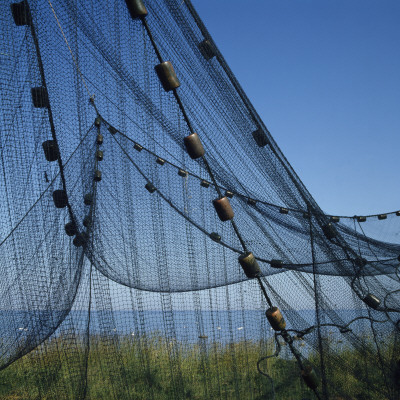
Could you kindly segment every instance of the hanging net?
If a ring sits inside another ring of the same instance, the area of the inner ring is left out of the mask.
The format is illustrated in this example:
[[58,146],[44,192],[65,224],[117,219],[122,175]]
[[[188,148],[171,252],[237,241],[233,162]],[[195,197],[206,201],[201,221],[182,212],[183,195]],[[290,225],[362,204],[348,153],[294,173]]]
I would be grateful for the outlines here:
[[0,399],[9,399],[331,399],[398,399],[400,395],[400,331],[399,211],[365,216],[337,216],[324,213],[301,182],[252,106],[189,0],[33,0],[0,2],[0,93],[1,97],[0,152]]

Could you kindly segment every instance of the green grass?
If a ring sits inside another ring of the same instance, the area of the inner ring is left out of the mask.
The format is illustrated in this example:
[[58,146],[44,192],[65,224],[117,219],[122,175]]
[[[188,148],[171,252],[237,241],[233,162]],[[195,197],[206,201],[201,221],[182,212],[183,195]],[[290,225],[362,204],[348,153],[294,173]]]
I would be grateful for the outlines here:
[[[205,341],[194,344],[183,344],[156,334],[145,337],[113,337],[91,336],[87,369],[87,389],[86,398],[91,400],[130,399],[146,400],[193,399],[249,399],[258,400],[271,398],[271,383],[267,378],[258,373],[256,365],[260,357],[273,352],[273,341],[259,342],[246,341],[223,345]],[[85,385],[87,348],[82,340],[72,337],[56,338],[14,363],[0,373],[0,399],[9,400],[39,399],[44,400],[78,399],[84,393]],[[384,393],[385,382],[372,344],[365,344],[371,354],[366,355],[342,345],[331,346],[331,350],[325,360],[329,390],[335,394],[330,399],[382,400],[388,398]],[[313,399],[313,394],[301,380],[298,366],[284,346],[281,357],[269,359],[261,365],[273,378],[277,400],[299,400],[303,398]],[[320,361],[318,354],[309,351],[309,360],[318,370]],[[387,362],[395,350],[388,343],[382,356]]]

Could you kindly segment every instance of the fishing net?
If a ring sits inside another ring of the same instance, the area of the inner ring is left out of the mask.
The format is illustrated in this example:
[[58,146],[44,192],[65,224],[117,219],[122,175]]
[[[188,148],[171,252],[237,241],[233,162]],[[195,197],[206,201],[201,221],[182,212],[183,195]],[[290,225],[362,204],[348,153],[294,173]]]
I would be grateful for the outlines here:
[[0,398],[14,399],[398,399],[400,386],[399,211],[365,216],[331,216],[321,210],[285,158],[238,83],[189,0],[95,0],[32,0],[19,2],[3,1],[0,6],[1,63],[0,186]]

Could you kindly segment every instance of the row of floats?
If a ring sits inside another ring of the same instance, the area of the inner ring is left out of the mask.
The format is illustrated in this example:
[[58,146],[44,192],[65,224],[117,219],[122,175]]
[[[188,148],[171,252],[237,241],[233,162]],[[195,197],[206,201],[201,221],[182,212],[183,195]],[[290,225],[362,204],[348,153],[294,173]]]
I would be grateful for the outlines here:
[[[166,61],[156,65],[155,70],[163,88],[166,92],[173,91],[184,114],[184,110],[176,91],[180,84],[172,65],[171,61]],[[224,194],[220,193],[218,186],[216,189],[220,196],[213,200],[213,205],[218,218],[223,222],[232,221],[234,217],[234,212],[229,200],[234,194],[230,192]],[[192,131],[184,139],[184,145],[189,156],[193,159],[203,158],[204,163],[206,164],[205,155],[205,151],[198,134]],[[238,260],[245,274],[249,278],[260,278],[261,271],[258,263],[252,252],[246,251],[239,256]],[[290,336],[286,331],[286,323],[280,311],[277,307],[270,307],[266,312],[266,316],[273,329],[280,332],[287,342],[292,340]],[[142,0],[125,0],[130,14],[133,19],[141,19],[145,25],[144,19],[148,14]],[[302,369],[301,373],[305,383],[314,391],[317,387],[319,382],[316,373],[312,367],[308,366]],[[258,145],[267,145],[267,139],[263,140],[260,132],[253,135]],[[207,42],[201,42],[200,47],[202,54],[211,55],[207,53]],[[153,193],[156,189],[151,182],[147,182],[145,187],[149,192]],[[211,177],[215,182],[210,169],[209,171]],[[250,204],[255,204],[255,201],[251,199]],[[158,49],[155,48],[156,53],[159,55]],[[202,181],[202,186],[204,186],[206,181]],[[190,124],[187,125],[191,128]]]
[[[36,34],[33,25],[32,15],[27,1],[20,1],[22,2],[10,4],[13,19],[16,26],[26,26],[31,27],[32,34],[35,40]],[[33,107],[40,109],[48,109],[50,114],[50,105],[47,87],[45,85],[44,76],[42,73],[42,85],[40,86],[31,88],[31,96]],[[48,162],[59,162],[61,175],[63,179],[63,166],[61,160],[59,146],[53,131],[53,139],[47,140],[42,143],[42,146],[45,158]],[[73,243],[76,247],[81,247],[86,243],[88,236],[87,232],[80,233],[74,221],[70,221],[65,226],[65,231],[68,236],[75,236]],[[52,194],[53,201],[56,208],[61,209],[69,206],[68,196],[63,182],[64,189],[54,190]],[[96,169],[93,178],[94,182],[100,182],[102,178],[101,171]],[[91,194],[87,194],[84,201],[86,206],[92,204],[92,198]],[[103,161],[103,152],[97,149],[96,156],[97,161]],[[103,143],[103,138],[99,131],[96,141],[98,146]],[[90,219],[87,215],[83,221],[83,225],[87,228],[90,224]],[[101,121],[100,118],[96,118],[95,125],[99,129]],[[39,55],[37,53],[39,64],[41,63]]]
[[[186,149],[191,158],[194,159],[202,157],[205,153],[204,149],[197,134],[194,133],[184,138],[184,141]],[[248,205],[255,205],[258,203],[269,205],[277,208],[279,213],[285,215],[289,214],[291,212],[298,213],[302,213],[302,216],[306,219],[310,219],[310,214],[301,210],[292,209],[264,202],[264,201],[248,197],[246,199]],[[178,175],[185,178],[189,176],[189,172],[167,161],[163,158],[155,155],[155,162],[162,166],[167,163],[178,169]],[[201,178],[194,174],[190,173],[190,175],[200,180],[200,187],[209,188],[212,183],[206,180]],[[367,218],[371,218],[373,216],[356,216],[350,217],[342,217],[348,219],[354,219],[358,222],[366,222]],[[231,190],[225,190],[225,197],[232,199],[235,196],[246,197]],[[388,213],[384,213],[380,214],[374,215],[379,220],[386,220],[388,216]],[[139,152],[147,149],[138,143],[135,143],[133,148]],[[338,216],[328,216],[332,223],[339,223],[341,218]],[[114,134],[119,131],[110,126],[109,131]],[[395,214],[396,216],[400,216],[400,210],[389,214]],[[201,151],[197,152],[198,156],[195,156],[197,148],[201,148]],[[152,188],[152,185],[148,186]]]

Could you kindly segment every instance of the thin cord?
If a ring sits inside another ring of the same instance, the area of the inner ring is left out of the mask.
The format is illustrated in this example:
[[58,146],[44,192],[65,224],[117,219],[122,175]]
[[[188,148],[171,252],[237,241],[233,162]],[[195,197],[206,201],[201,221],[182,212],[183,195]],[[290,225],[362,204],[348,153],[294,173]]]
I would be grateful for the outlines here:
[[83,75],[80,69],[76,59],[70,46],[62,28],[54,8],[50,0],[48,0],[49,5],[53,13],[59,28],[66,44],[70,52],[72,58],[77,69],[79,73],[83,83],[88,93],[89,97],[93,99],[95,95],[91,95],[91,94],[88,87],[86,83]]
[[322,374],[322,389],[324,397],[328,398],[327,386],[326,377],[325,360],[324,355],[324,348],[322,340],[321,328],[320,319],[321,318],[320,313],[319,295],[321,291],[317,288],[317,274],[315,262],[316,262],[315,249],[314,237],[312,219],[312,209],[310,205],[308,205],[309,229],[310,234],[311,250],[312,262],[314,295],[316,316],[318,324],[317,329],[318,344],[320,360],[320,366]]

